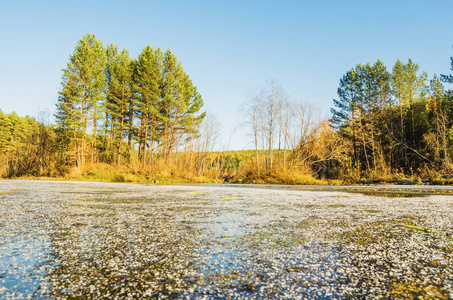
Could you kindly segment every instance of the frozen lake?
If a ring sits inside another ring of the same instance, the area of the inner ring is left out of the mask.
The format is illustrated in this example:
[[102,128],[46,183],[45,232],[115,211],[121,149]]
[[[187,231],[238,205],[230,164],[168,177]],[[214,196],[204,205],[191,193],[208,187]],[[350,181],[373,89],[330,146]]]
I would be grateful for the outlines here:
[[[391,187],[344,191],[314,188],[297,190],[285,187],[271,188],[252,188],[245,186],[205,186],[199,185],[159,186],[119,183],[105,183],[2,180],[0,184],[0,299],[95,298],[248,299],[274,298],[278,299],[411,298],[423,297],[446,299],[453,298],[453,223],[453,195],[433,195],[408,186],[408,191],[396,191]],[[434,187],[435,194],[443,190]]]

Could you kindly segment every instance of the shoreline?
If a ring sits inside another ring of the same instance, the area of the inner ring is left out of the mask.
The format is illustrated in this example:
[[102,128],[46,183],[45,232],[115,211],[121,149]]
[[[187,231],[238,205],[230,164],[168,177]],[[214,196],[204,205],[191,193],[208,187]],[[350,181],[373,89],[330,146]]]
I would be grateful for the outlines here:
[[403,195],[411,196],[438,195],[448,195],[453,194],[453,185],[436,185],[382,184],[356,185],[296,185],[274,184],[256,184],[252,183],[248,184],[234,183],[208,183],[186,182],[116,182],[96,180],[78,179],[50,178],[48,177],[41,177],[37,178],[1,178],[0,181],[32,181],[65,182],[75,182],[73,183],[88,182],[108,183],[117,184],[133,184],[159,186],[194,186],[217,187],[246,188],[263,189],[284,190],[307,191],[328,191],[337,192],[356,193],[368,195],[380,195],[392,197],[393,196],[397,197]]

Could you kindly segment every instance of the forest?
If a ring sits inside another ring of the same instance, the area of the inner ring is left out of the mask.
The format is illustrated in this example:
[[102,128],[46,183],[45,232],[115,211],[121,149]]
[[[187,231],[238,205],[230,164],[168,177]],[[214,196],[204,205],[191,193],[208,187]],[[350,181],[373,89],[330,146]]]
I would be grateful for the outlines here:
[[246,100],[244,116],[254,146],[253,150],[229,151],[215,151],[220,128],[214,116],[203,112],[203,100],[194,83],[171,51],[146,46],[136,58],[131,58],[128,51],[111,44],[106,46],[92,34],[87,34],[79,40],[64,69],[57,103],[54,124],[47,124],[31,116],[21,117],[14,113],[7,114],[0,111],[0,176],[6,178],[24,177],[29,178],[43,177],[124,182],[209,182],[323,184],[393,182],[446,184],[452,182],[453,132],[453,91],[445,89],[443,83],[453,83],[453,75],[435,75],[430,79],[411,58],[406,62],[398,60],[389,70],[380,60],[374,63],[358,64],[347,71],[340,80],[329,118],[321,118],[317,108],[310,104],[291,100],[282,87],[274,80],[270,80],[255,94]]

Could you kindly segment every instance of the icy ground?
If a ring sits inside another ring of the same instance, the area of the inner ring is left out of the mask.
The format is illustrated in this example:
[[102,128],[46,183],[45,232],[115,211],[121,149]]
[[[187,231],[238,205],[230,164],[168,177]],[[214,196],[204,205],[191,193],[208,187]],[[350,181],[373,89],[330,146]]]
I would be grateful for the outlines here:
[[453,299],[453,220],[453,195],[427,195],[388,193],[372,196],[341,191],[317,191],[219,186],[156,186],[116,183],[25,181],[0,181],[0,299],[95,298],[116,299],[141,298],[203,299],[329,299],[424,298]]

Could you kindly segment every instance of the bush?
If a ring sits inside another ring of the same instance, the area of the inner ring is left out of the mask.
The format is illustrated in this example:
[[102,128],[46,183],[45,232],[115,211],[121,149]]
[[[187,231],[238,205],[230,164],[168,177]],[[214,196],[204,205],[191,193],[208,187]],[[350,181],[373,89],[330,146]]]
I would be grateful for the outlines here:
[[124,182],[126,181],[124,176],[121,174],[115,174],[111,180],[113,182]]

